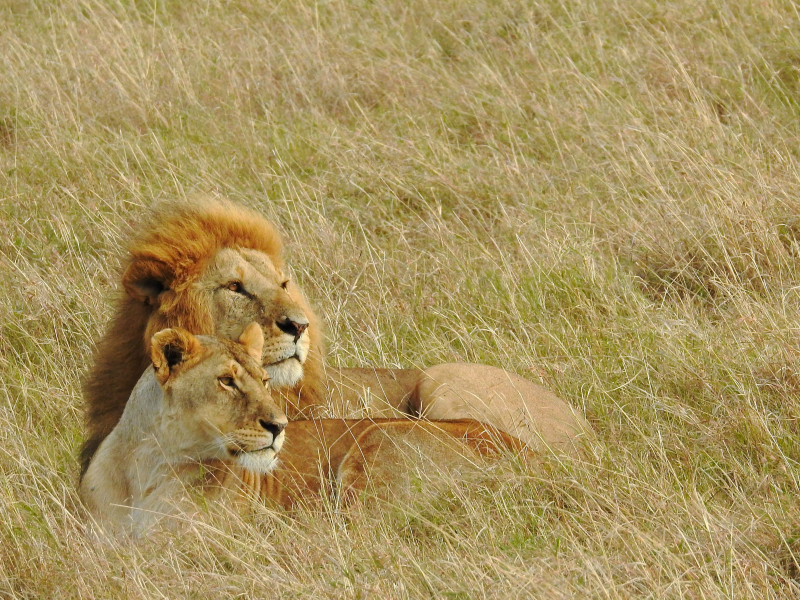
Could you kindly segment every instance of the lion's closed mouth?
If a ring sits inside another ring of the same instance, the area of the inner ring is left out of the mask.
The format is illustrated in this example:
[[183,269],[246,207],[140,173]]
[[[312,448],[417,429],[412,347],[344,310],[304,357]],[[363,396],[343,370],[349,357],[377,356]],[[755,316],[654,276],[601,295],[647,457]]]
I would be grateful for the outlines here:
[[300,359],[297,353],[294,354],[290,356],[279,360],[272,363],[266,364],[263,366],[268,367],[279,365],[284,363],[290,360],[296,360],[300,363]]
[[261,448],[253,450],[247,451],[247,453],[252,454],[258,453],[265,452],[269,450],[274,450],[273,445],[268,445],[270,446],[265,446]]
[[229,448],[228,451],[233,457],[238,457],[245,454],[256,454],[271,450],[275,451],[273,445],[268,445],[257,449],[251,450],[245,450],[241,448]]

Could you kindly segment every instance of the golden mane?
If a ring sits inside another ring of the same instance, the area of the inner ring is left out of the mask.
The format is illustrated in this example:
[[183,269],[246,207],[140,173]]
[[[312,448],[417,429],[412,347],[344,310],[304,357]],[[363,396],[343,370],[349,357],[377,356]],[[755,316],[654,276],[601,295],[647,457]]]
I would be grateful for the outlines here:
[[139,227],[127,248],[130,255],[128,265],[140,258],[160,261],[170,267],[178,285],[185,285],[204,268],[205,262],[223,247],[248,248],[266,253],[278,269],[283,269],[282,240],[272,224],[256,213],[231,202],[201,197],[184,202],[179,201],[163,202],[155,206],[148,217]]
[[[282,240],[272,224],[257,213],[226,201],[207,198],[194,198],[188,201],[167,201],[159,203],[136,229],[127,247],[127,255],[122,264],[122,280],[125,290],[120,292],[115,312],[105,334],[98,344],[92,369],[84,387],[87,437],[81,450],[82,474],[100,443],[109,434],[119,419],[132,389],[149,363],[148,337],[162,328],[181,327],[196,335],[215,333],[214,324],[200,297],[191,285],[202,273],[208,261],[223,247],[252,249],[267,254],[277,269],[283,269]],[[310,319],[311,350],[304,366],[304,376],[294,389],[287,390],[289,401],[299,407],[315,403],[322,399],[324,386],[320,328],[304,298],[298,300]],[[129,282],[152,281],[150,294],[159,298],[157,306]]]

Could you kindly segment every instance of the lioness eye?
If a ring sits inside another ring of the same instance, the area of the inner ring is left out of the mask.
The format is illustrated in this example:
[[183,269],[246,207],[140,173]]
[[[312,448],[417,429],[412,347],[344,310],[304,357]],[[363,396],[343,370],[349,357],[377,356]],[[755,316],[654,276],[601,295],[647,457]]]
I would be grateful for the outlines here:
[[233,390],[236,386],[232,377],[221,377],[217,379],[224,388]]
[[281,288],[285,290],[289,287],[288,286],[289,280],[287,280],[282,283],[281,284]]
[[228,290],[232,291],[236,293],[243,293],[244,289],[243,285],[239,282],[231,282],[226,286]]
[[266,377],[262,379],[262,381],[265,387],[269,387],[269,382],[270,378],[268,377]]

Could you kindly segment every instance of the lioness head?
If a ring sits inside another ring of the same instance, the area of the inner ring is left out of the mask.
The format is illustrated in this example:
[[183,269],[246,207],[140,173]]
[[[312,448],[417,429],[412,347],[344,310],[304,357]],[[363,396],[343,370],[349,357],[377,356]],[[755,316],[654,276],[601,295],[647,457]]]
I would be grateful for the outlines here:
[[281,239],[271,223],[258,214],[226,201],[198,198],[189,201],[161,203],[152,210],[130,240],[122,278],[124,291],[108,329],[98,345],[94,366],[85,385],[87,436],[81,452],[82,474],[98,446],[118,422],[133,387],[149,362],[151,338],[162,329],[180,327],[195,335],[214,335],[236,340],[251,321],[259,324],[265,337],[261,361],[271,378],[270,387],[290,417],[321,401],[325,391],[320,328],[299,287],[287,278],[283,261]]
[[193,335],[184,329],[175,328],[158,331],[151,339],[151,357],[156,376],[164,395],[164,411],[160,421],[173,447],[180,448],[181,454],[196,460],[218,459],[235,461],[248,470],[267,474],[276,464],[275,458],[282,446],[287,418],[272,399],[266,388],[270,379],[261,365],[263,334],[259,326],[254,323],[241,334],[238,343],[214,337]]

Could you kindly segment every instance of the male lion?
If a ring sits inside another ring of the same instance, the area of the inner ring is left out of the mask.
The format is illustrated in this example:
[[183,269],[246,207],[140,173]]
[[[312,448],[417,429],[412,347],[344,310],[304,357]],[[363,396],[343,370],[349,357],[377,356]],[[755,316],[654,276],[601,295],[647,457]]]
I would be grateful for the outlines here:
[[80,454],[83,474],[97,448],[119,420],[134,385],[148,364],[149,342],[156,330],[179,326],[197,335],[210,334],[236,340],[249,322],[256,322],[262,327],[265,339],[262,362],[271,378],[271,389],[290,419],[327,415],[346,417],[365,404],[371,417],[414,415],[433,420],[469,418],[489,423],[519,438],[533,448],[549,447],[573,452],[573,441],[590,431],[583,419],[576,416],[565,402],[547,390],[502,369],[482,365],[444,364],[426,369],[334,369],[323,365],[321,329],[299,287],[285,277],[281,240],[273,225],[256,213],[225,201],[197,198],[190,202],[166,202],[156,207],[133,235],[123,267],[122,283],[124,290],[107,332],[98,345],[94,367],[85,386],[87,437]]
[[195,336],[180,328],[162,330],[154,335],[150,344],[153,369],[148,369],[139,380],[117,425],[101,444],[81,481],[81,497],[92,515],[103,528],[143,533],[164,517],[191,509],[194,493],[211,498],[227,494],[229,500],[255,498],[289,508],[298,502],[311,502],[329,490],[340,504],[352,503],[370,487],[382,499],[397,499],[409,486],[409,471],[402,469],[403,460],[410,452],[432,460],[437,467],[461,470],[479,465],[482,457],[508,450],[525,450],[521,442],[476,421],[430,422],[405,419],[369,421],[321,420],[288,422],[263,385],[269,380],[262,366],[263,336],[260,325],[253,323],[243,332],[238,343],[214,336]]

